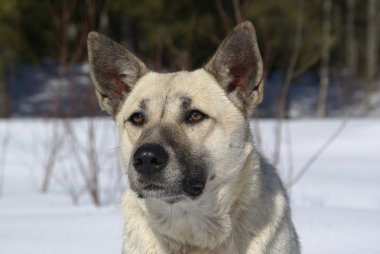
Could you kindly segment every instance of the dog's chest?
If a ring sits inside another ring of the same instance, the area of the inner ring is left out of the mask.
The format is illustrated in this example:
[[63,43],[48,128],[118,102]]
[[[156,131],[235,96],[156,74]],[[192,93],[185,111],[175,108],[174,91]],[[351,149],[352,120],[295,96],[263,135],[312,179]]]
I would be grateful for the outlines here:
[[175,246],[171,245],[170,248],[169,253],[172,254],[218,254],[227,253],[225,249],[226,248],[219,248],[214,250],[208,249],[203,249],[198,247],[186,246]]
[[231,231],[231,224],[229,218],[224,218],[227,216],[212,216],[195,211],[192,211],[180,209],[174,209],[167,213],[151,213],[150,223],[155,231],[159,233],[158,235],[163,236],[163,241],[172,249],[176,249],[180,253],[205,253],[205,249],[213,249],[225,242]]
[[163,240],[164,244],[166,245],[167,253],[174,254],[209,254],[238,253],[237,249],[233,246],[235,246],[231,239],[229,238],[217,246],[203,246],[205,247],[196,246],[189,244],[180,243],[170,238],[168,238],[164,237],[165,240]]

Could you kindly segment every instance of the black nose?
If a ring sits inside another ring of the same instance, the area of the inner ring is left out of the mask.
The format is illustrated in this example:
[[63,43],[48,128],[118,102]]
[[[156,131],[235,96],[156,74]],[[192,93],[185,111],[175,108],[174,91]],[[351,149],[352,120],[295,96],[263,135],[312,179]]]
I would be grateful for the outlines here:
[[145,144],[139,147],[136,151],[133,156],[133,164],[137,172],[141,173],[139,174],[150,176],[162,170],[165,166],[168,160],[168,155],[164,148],[161,145],[152,143],[153,144]]

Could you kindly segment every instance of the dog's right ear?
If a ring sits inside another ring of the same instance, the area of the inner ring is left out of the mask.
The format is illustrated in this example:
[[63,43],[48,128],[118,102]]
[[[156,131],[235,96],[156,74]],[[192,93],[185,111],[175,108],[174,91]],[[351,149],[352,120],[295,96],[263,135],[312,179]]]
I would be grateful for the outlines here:
[[87,39],[88,47],[89,71],[95,86],[95,90],[101,109],[106,112],[115,117],[126,97],[136,83],[138,79],[148,72],[147,67],[134,55],[122,46],[105,36],[95,32],[90,32]]

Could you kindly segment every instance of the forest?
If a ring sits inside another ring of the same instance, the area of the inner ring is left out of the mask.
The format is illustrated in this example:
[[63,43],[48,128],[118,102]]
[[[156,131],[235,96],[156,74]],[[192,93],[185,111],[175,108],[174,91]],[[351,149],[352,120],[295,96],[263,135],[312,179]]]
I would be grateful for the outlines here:
[[370,115],[379,106],[379,72],[380,2],[375,0],[242,0],[184,0],[175,2],[167,0],[46,0],[42,1],[24,0],[1,0],[0,8],[0,117],[34,116],[51,117],[69,117],[100,114],[86,69],[86,40],[88,32],[96,30],[116,40],[146,62],[150,68],[159,71],[189,70],[201,67],[213,53],[217,46],[233,26],[245,20],[250,20],[255,26],[264,63],[267,83],[264,104],[258,109],[258,115],[263,117],[338,116],[349,114],[360,116]]

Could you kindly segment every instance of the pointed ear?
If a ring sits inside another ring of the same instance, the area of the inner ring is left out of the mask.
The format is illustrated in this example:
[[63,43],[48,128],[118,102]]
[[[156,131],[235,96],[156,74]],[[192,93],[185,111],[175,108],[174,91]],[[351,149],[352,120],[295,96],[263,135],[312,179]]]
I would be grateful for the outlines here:
[[253,108],[261,101],[263,94],[263,65],[257,42],[255,30],[253,26],[250,22],[243,22],[234,28],[223,41],[212,58],[203,68],[214,76],[223,89],[224,89],[233,103],[245,113],[250,114]]
[[113,116],[118,112],[123,102],[139,78],[148,72],[148,70],[144,64],[135,56],[119,44],[113,41],[107,37],[95,32],[90,32],[88,36],[88,54],[90,75],[95,85],[95,90],[101,109]]

